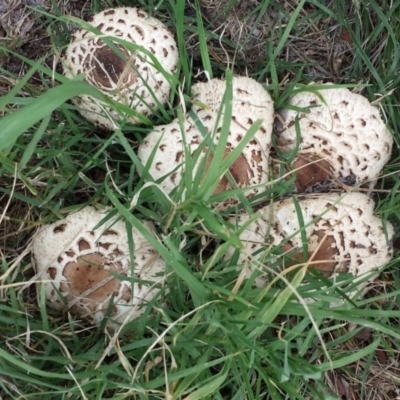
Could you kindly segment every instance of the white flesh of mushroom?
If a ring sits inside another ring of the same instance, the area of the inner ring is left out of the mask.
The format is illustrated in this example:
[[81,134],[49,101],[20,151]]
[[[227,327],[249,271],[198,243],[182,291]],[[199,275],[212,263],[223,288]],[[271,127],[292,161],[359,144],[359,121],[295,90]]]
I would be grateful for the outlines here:
[[[263,121],[261,126],[229,170],[238,187],[247,187],[268,182],[268,167],[273,118],[273,102],[267,91],[258,83],[251,78],[237,77],[232,81],[233,91],[232,118],[227,142],[224,157],[236,148],[254,122],[259,119]],[[154,158],[150,166],[149,172],[153,179],[157,180],[167,176],[160,184],[162,188],[168,192],[172,191],[181,181],[184,168],[185,141],[190,147],[189,151],[192,155],[204,139],[202,133],[188,115],[184,120],[182,133],[178,119],[167,125],[157,127],[147,136],[139,147],[138,155],[143,164],[147,163],[154,151]],[[220,138],[222,118],[217,121],[217,115],[222,105],[223,98],[226,88],[226,82],[219,79],[214,79],[209,82],[195,84],[192,89],[194,96],[194,104],[193,109],[206,130],[212,137],[213,143],[217,144]],[[222,177],[221,181],[214,193],[219,193],[231,188],[226,178]],[[260,189],[254,188],[246,192],[247,196],[255,195]],[[197,168],[206,155],[205,150],[198,159]],[[206,168],[211,161],[211,156],[206,163]],[[206,107],[199,106],[201,101]],[[232,205],[238,199],[231,201]]]
[[[277,142],[283,151],[287,152],[296,149],[296,126],[295,121],[298,117],[301,138],[298,153],[298,159],[294,161],[294,167],[297,168],[313,162],[309,167],[302,168],[297,171],[299,191],[303,191],[308,186],[328,180],[331,173],[334,178],[344,180],[350,176],[356,183],[375,181],[390,158],[393,140],[376,107],[371,105],[365,97],[351,92],[347,89],[329,88],[330,84],[325,84],[326,89],[320,90],[316,93],[309,91],[301,92],[292,97],[289,104],[297,108],[309,108],[309,112],[285,109],[280,113],[284,127],[277,134]],[[314,163],[318,160],[325,160],[320,164],[325,171],[317,171],[318,167]]]
[[[73,39],[66,51],[63,64],[65,75],[71,79],[80,74],[85,73],[87,81],[114,100],[124,104],[144,115],[151,115],[158,107],[155,98],[162,104],[167,102],[170,91],[170,85],[168,80],[153,64],[150,58],[139,50],[135,52],[130,51],[115,41],[114,44],[123,57],[107,46],[101,36],[82,28],[73,33]],[[115,37],[141,46],[151,52],[168,74],[172,74],[176,71],[178,59],[177,45],[172,35],[162,23],[138,8],[126,7],[121,7],[102,11],[95,15],[90,23],[107,37]],[[101,102],[88,95],[82,95],[72,101],[80,107],[80,113],[86,118],[95,124],[110,130],[114,130],[116,126],[113,120],[121,120],[125,118],[131,123],[139,123],[139,118],[121,115]]]
[[[109,326],[131,320],[142,314],[148,301],[152,299],[159,290],[164,280],[165,263],[150,244],[136,229],[132,229],[134,244],[134,266],[130,261],[127,232],[124,221],[115,222],[115,218],[95,229],[106,215],[106,212],[99,211],[91,207],[87,207],[66,217],[65,219],[43,227],[34,237],[32,248],[33,258],[39,281],[45,281],[45,294],[48,307],[58,310],[70,310],[74,314],[81,316],[98,325],[103,319],[108,310],[110,314]],[[149,230],[152,230],[152,224],[146,223]]]
[[[308,252],[311,267],[316,269],[326,277],[332,277],[341,272],[347,272],[359,278],[364,274],[375,270],[389,262],[393,253],[390,244],[394,234],[393,226],[389,223],[385,223],[386,235],[382,221],[373,214],[374,202],[367,196],[360,193],[353,192],[342,197],[338,194],[313,195],[299,201],[305,227],[305,233],[308,240]],[[240,254],[238,264],[242,265],[251,264],[246,277],[249,277],[256,267],[262,268],[257,261],[263,255],[258,250],[269,249],[273,246],[279,247],[283,253],[292,257],[291,265],[303,264],[303,245],[300,230],[300,225],[293,199],[286,199],[264,207],[261,211],[262,215],[245,230],[241,237],[245,247]],[[247,215],[241,215],[230,220],[233,224],[241,226],[251,217]],[[255,281],[256,285],[260,287],[266,285],[265,276],[261,274]],[[233,249],[229,250],[227,258],[233,256]],[[282,244],[289,236],[291,239]],[[257,255],[252,254],[258,251]]]

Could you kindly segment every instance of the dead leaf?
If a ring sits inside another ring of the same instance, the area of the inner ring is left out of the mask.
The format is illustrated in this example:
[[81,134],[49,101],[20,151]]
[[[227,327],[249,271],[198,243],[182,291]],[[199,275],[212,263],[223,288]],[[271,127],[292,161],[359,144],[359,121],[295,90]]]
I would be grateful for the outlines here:
[[348,30],[345,28],[343,28],[340,34],[340,39],[341,39],[351,44],[352,43],[352,39],[350,34]]

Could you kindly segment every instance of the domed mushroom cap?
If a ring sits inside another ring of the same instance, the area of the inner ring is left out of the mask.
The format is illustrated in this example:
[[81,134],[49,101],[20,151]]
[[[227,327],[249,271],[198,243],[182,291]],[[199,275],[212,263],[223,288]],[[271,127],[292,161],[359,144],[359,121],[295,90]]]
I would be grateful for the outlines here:
[[[272,98],[262,85],[251,78],[242,76],[235,76],[232,81],[232,119],[235,124],[249,127],[258,119],[263,120],[261,132],[265,134],[271,134],[272,130],[274,107]],[[193,85],[191,89],[193,97],[193,109],[197,114],[201,116],[203,111],[206,115],[211,114],[216,118],[221,106],[226,89],[226,81],[221,79],[216,78],[206,82],[199,82]]]
[[[85,72],[87,81],[115,101],[122,103],[142,114],[150,116],[158,107],[157,101],[162,104],[167,102],[170,91],[170,85],[166,77],[153,64],[152,60],[144,53],[139,50],[133,52],[127,49],[119,43],[113,42],[119,53],[108,47],[101,36],[82,28],[73,33],[73,39],[65,53],[63,65],[65,77],[72,78]],[[90,23],[107,37],[116,37],[136,44],[151,52],[167,73],[172,74],[176,71],[178,59],[177,45],[172,35],[162,23],[138,8],[121,7],[105,10],[95,15]],[[138,118],[121,115],[98,100],[88,95],[83,95],[72,100],[80,108],[79,112],[90,121],[97,125],[110,130],[116,129],[112,119],[121,120],[126,118],[129,123],[140,123]]]
[[[339,272],[348,272],[356,277],[379,268],[389,262],[393,254],[390,242],[394,234],[393,226],[386,222],[387,237],[381,220],[373,214],[374,202],[367,196],[360,193],[352,192],[341,198],[339,194],[319,195],[314,195],[299,201],[305,228],[305,233],[308,240],[308,257],[311,267],[318,270],[326,277],[330,277]],[[262,253],[254,254],[258,250],[275,246],[281,249],[286,256],[286,266],[303,263],[303,246],[299,220],[294,203],[292,199],[286,199],[263,208],[261,217],[249,226],[241,237],[245,246],[240,256],[239,263],[244,263],[245,259],[257,261]],[[242,226],[250,217],[244,215],[237,218],[232,218],[230,222]],[[262,275],[256,279],[256,285],[261,286],[265,285],[265,279]],[[230,249],[228,257],[232,256],[234,250]]]
[[[81,210],[68,216],[64,220],[45,226],[37,232],[33,239],[32,250],[33,261],[40,280],[46,281],[45,290],[47,305],[56,310],[70,310],[74,314],[79,315],[98,325],[109,311],[110,318],[109,325],[135,319],[143,313],[147,301],[151,300],[159,290],[164,280],[165,263],[150,244],[136,229],[132,229],[134,244],[134,265],[130,259],[127,233],[124,221],[115,222],[115,218],[96,228],[107,214],[90,207],[86,207]],[[153,225],[146,223],[150,230]]]
[[[253,123],[260,119],[263,123],[229,170],[239,188],[243,188],[268,182],[268,166],[273,120],[273,102],[267,91],[258,83],[252,79],[243,77],[234,77],[233,82],[233,109],[228,138],[224,155],[224,159],[238,146]],[[185,141],[190,146],[189,152],[193,154],[205,138],[191,118],[187,116],[184,120],[182,133],[178,119],[167,125],[157,127],[147,136],[139,147],[138,155],[143,164],[146,165],[157,145],[149,171],[150,175],[156,180],[166,177],[160,184],[167,192],[172,191],[181,181],[184,169]],[[209,82],[195,84],[192,89],[194,96],[194,104],[193,109],[206,130],[212,137],[213,143],[217,144],[220,139],[222,120],[217,121],[217,115],[222,105],[223,98],[226,88],[226,82],[219,79],[214,79]],[[197,171],[201,162],[205,162],[205,174],[213,159],[212,153],[207,155],[207,148],[205,148],[198,160],[194,173]],[[231,189],[229,182],[224,176],[216,188],[215,194]],[[249,197],[255,195],[260,189],[254,188],[245,193]],[[232,199],[231,205],[235,203],[238,199]]]
[[292,166],[297,169],[297,179],[296,183],[299,191],[303,191],[308,187],[334,178],[344,180],[350,176],[357,183],[376,180],[380,174],[384,166],[389,160],[391,154],[393,139],[381,117],[377,108],[371,105],[365,97],[351,92],[347,89],[329,88],[330,84],[325,84],[326,89],[315,92],[308,91],[299,93],[292,97],[289,104],[297,108],[308,108],[309,112],[285,109],[280,113],[283,121],[283,127],[277,134],[277,142],[283,151],[287,152],[296,149],[296,118],[298,118],[301,137],[297,157]]
[[184,148],[184,138],[190,146],[190,151],[193,153],[202,141],[202,135],[191,119],[188,117],[183,120],[183,132],[181,132],[181,127],[178,119],[176,119],[169,124],[156,126],[153,131],[148,134],[138,148],[138,156],[144,166],[147,164],[152,156],[153,158],[149,170],[150,174],[154,180],[163,179],[160,185],[165,191],[169,193],[178,185],[182,178],[185,146]]

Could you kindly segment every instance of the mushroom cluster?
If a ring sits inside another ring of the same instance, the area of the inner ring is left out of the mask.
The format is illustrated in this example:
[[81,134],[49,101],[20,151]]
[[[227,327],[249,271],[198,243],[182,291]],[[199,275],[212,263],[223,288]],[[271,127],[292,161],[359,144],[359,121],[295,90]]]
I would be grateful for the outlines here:
[[[258,286],[264,286],[266,282],[265,278],[266,274],[261,261],[263,254],[262,249],[277,248],[283,269],[289,266],[307,264],[309,268],[317,270],[325,277],[332,277],[339,273],[348,272],[356,278],[368,272],[373,271],[389,262],[393,254],[391,243],[394,233],[393,227],[389,222],[384,225],[381,220],[373,214],[374,202],[367,196],[360,193],[353,192],[345,194],[330,194],[310,195],[298,201],[301,216],[291,198],[273,203],[261,209],[261,213],[258,219],[250,224],[241,235],[244,247],[239,256],[238,265],[248,265],[247,278],[251,275],[257,266],[261,272],[254,282]],[[249,220],[250,215],[241,215],[230,218],[230,222],[236,226],[241,226]],[[228,258],[232,257],[234,249],[230,249],[227,255]],[[305,235],[307,242],[302,241]]]
[[[90,121],[99,126],[111,130],[115,129],[116,125],[114,121],[126,120],[131,123],[139,123],[141,118],[136,115],[150,115],[162,104],[167,102],[171,87],[169,81],[169,75],[174,74],[177,68],[178,56],[177,46],[174,38],[165,25],[142,10],[131,7],[121,7],[105,10],[95,15],[90,23],[101,35],[80,27],[73,35],[73,39],[66,50],[63,60],[64,74],[71,79],[80,74],[85,74],[86,81],[96,87],[110,98],[135,111],[120,114],[102,102],[88,95],[83,95],[72,100],[79,108],[79,112]],[[135,46],[128,48],[124,45],[124,41]],[[111,41],[112,46],[109,46],[105,39]]]
[[[223,79],[213,79],[192,85],[193,106],[190,112],[168,124],[155,127],[139,145],[138,156],[149,176],[169,194],[180,185],[186,173],[201,185],[211,168],[217,168],[218,180],[210,190],[217,194],[238,188],[249,198],[258,194],[269,180],[270,154],[274,112],[273,101],[262,85],[247,77],[233,77],[231,87]],[[44,284],[48,306],[56,310],[68,310],[98,325],[107,315],[109,327],[124,323],[141,315],[147,302],[158,293],[165,280],[165,263],[149,242],[135,229],[128,233],[125,224],[116,218],[106,219],[106,212],[86,207],[61,221],[42,227],[34,237],[32,248],[33,259],[40,282]],[[272,256],[284,268],[295,265],[306,265],[329,278],[346,271],[357,279],[367,272],[375,271],[392,258],[391,241],[395,231],[390,223],[385,224],[373,214],[374,202],[367,196],[359,192],[302,196],[296,202],[288,198],[260,208],[260,216],[243,231],[241,238],[244,245],[239,254],[238,266],[249,265],[248,279],[257,267],[260,271],[255,281],[257,286],[264,286],[267,280],[263,262],[264,249],[273,249]],[[64,56],[64,72],[69,79],[85,73],[85,79],[115,101],[122,103],[127,115],[121,115],[105,104],[85,95],[73,100],[83,115],[97,125],[112,130],[121,119],[135,124],[141,120],[138,114],[149,115],[162,104],[167,102],[170,91],[169,77],[177,70],[178,54],[174,38],[162,23],[136,8],[121,7],[104,11],[94,16],[91,22],[94,30],[78,29]],[[393,140],[377,109],[362,96],[326,85],[302,88],[290,99],[289,108],[280,111],[280,128],[275,132],[277,145],[282,152],[289,153],[298,150],[289,168],[297,171],[296,186],[298,193],[325,181],[351,179],[358,184],[376,181],[390,156]],[[229,219],[231,226],[241,227],[249,221],[250,214],[239,214]],[[222,168],[221,163],[240,146],[244,147],[229,167]],[[215,206],[224,211],[240,201],[236,195]],[[231,99],[232,115],[227,118],[227,99]],[[246,137],[255,123],[258,128],[251,138]],[[226,259],[233,257],[234,249],[227,251]],[[186,168],[188,155],[194,168]],[[154,228],[151,223],[143,222],[151,232]],[[133,252],[128,243],[130,235],[133,239]],[[215,159],[216,147],[221,158]]]
[[[169,124],[156,127],[144,140],[139,147],[138,155],[144,166],[150,162],[148,171],[152,178],[160,183],[161,187],[169,193],[180,183],[185,172],[185,153],[188,146],[190,155],[198,157],[193,173],[195,175],[202,164],[202,175],[206,174],[213,160],[213,153],[209,146],[202,146],[200,154],[195,152],[206,138],[216,146],[221,139],[221,131],[225,114],[224,103],[224,96],[227,88],[226,81],[219,79],[213,79],[205,83],[196,83],[192,88],[194,103],[192,110],[196,113],[196,121],[187,115],[182,124],[177,118]],[[261,84],[250,78],[244,77],[234,77],[232,83],[232,115],[227,139],[223,156],[223,160],[240,144],[249,129],[258,119],[262,122],[259,128],[229,169],[237,188],[250,188],[245,193],[249,198],[259,192],[259,188],[253,186],[268,182],[268,168],[273,120],[273,103],[271,97]],[[232,189],[232,185],[224,175],[215,188],[214,195]],[[219,206],[223,208],[236,203],[238,198],[233,198]],[[199,125],[205,129],[204,133]]]
[[[148,241],[134,228],[131,232],[134,244],[133,259],[130,258],[128,235],[124,222],[112,218],[102,225],[102,221],[107,215],[106,211],[100,211],[90,207],[86,207],[77,212],[69,215],[65,219],[43,227],[34,236],[32,247],[33,261],[37,272],[39,284],[44,281],[47,306],[57,311],[68,311],[99,325],[105,316],[109,317],[107,324],[111,327],[127,322],[141,315],[147,302],[157,294],[164,281],[165,263]],[[150,223],[145,222],[147,228],[152,231],[153,227]]]
[[390,158],[393,141],[392,137],[381,117],[377,108],[370,104],[367,99],[344,88],[336,88],[330,84],[318,85],[309,85],[291,98],[289,103],[290,107],[280,111],[281,128],[276,134],[276,140],[278,145],[283,152],[289,152],[299,148],[291,167],[296,170],[296,184],[298,192],[304,192],[307,188],[333,180],[359,184],[365,182],[370,182],[372,186],[380,174],[384,166]]

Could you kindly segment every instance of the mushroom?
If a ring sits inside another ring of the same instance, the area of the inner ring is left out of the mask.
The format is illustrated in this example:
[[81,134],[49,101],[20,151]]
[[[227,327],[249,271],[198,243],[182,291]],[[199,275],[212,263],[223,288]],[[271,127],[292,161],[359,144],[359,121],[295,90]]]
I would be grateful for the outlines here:
[[[243,77],[234,77],[232,83],[233,96],[232,107],[232,115],[227,142],[223,156],[224,159],[235,149],[245,136],[250,127],[258,120],[262,121],[261,126],[228,170],[239,188],[245,188],[268,182],[268,167],[273,118],[273,102],[270,96],[263,86],[251,78]],[[204,133],[199,129],[198,124],[188,115],[184,118],[182,130],[178,119],[173,120],[170,124],[156,127],[144,140],[139,147],[138,155],[144,166],[152,160],[149,166],[149,172],[153,179],[157,181],[161,180],[160,184],[163,189],[170,193],[180,183],[185,169],[185,143],[187,143],[189,153],[195,156],[196,151],[204,140]],[[192,88],[194,99],[193,110],[214,144],[219,143],[224,111],[218,120],[218,113],[223,107],[223,100],[227,82],[218,78],[205,83],[196,83]],[[213,159],[213,154],[208,147],[204,146],[199,152],[193,174],[195,175],[203,163],[203,175],[204,177]],[[222,176],[214,192],[216,194],[226,191],[232,188],[226,177]],[[251,188],[245,193],[249,198],[259,192],[259,188]],[[224,207],[237,203],[238,199],[234,198],[224,203]]]
[[[106,216],[106,211],[100,211],[88,206],[75,213],[68,215],[65,219],[43,227],[34,236],[32,246],[32,257],[39,281],[44,282],[46,302],[49,308],[60,311],[70,310],[73,314],[82,316],[97,325],[109,314],[108,326],[114,327],[119,323],[127,322],[136,318],[143,313],[146,305],[158,292],[164,281],[165,263],[152,246],[136,229],[131,229],[134,243],[134,260],[130,258],[127,229],[124,222],[112,218],[100,226],[101,222]],[[144,222],[149,231],[153,229],[150,223]]]
[[[167,75],[175,73],[177,68],[178,56],[177,46],[174,38],[165,25],[138,8],[126,7],[105,10],[93,16],[91,23],[95,29],[101,31],[103,35],[98,35],[82,28],[78,29],[73,35],[73,39],[66,51],[63,60],[64,75],[72,79],[79,74],[86,74],[86,81],[90,83],[112,99],[135,110],[135,112],[147,116],[151,114],[162,104],[166,103],[171,89]],[[79,112],[90,121],[97,125],[110,130],[114,130],[116,126],[113,120],[119,121],[124,120],[134,124],[139,123],[141,118],[127,114],[121,114],[100,101],[88,95],[83,95],[72,100],[79,108]],[[113,41],[113,48],[109,47],[102,38],[108,37],[117,38],[137,45],[142,47],[154,56],[164,70],[163,72],[153,62],[151,58],[139,49],[134,51],[128,49],[119,42]]]
[[[294,151],[299,144],[298,152],[291,166],[296,170],[296,185],[299,192],[303,192],[312,187],[333,180],[353,184],[359,184],[366,181],[376,181],[384,166],[390,158],[393,141],[392,137],[381,117],[377,108],[370,104],[367,99],[344,88],[337,89],[330,84],[324,84],[321,90],[310,85],[292,97],[289,103],[293,109],[285,109],[280,112],[281,121],[282,125],[276,136],[278,146],[285,152]],[[300,140],[297,144],[296,125],[297,118],[300,135]]]
[[[358,278],[364,274],[375,270],[389,262],[393,254],[391,243],[394,233],[392,225],[387,222],[385,228],[381,220],[373,214],[374,202],[367,196],[361,193],[352,192],[342,196],[338,194],[329,194],[311,195],[298,201],[301,210],[305,236],[307,237],[308,259],[304,260],[304,248],[299,219],[293,199],[289,198],[269,205],[261,209],[261,214],[259,218],[248,226],[241,236],[244,246],[239,257],[238,265],[250,264],[246,277],[250,276],[255,268],[262,268],[259,260],[267,254],[261,250],[277,249],[282,255],[282,268],[309,262],[309,267],[319,271],[322,275],[328,278],[343,272],[347,272]],[[250,218],[249,214],[230,218],[232,224],[241,226]],[[266,274],[261,272],[255,281],[256,286],[263,287],[266,283]],[[230,249],[226,258],[232,257],[234,250]],[[271,251],[269,256],[276,260],[275,252]]]

